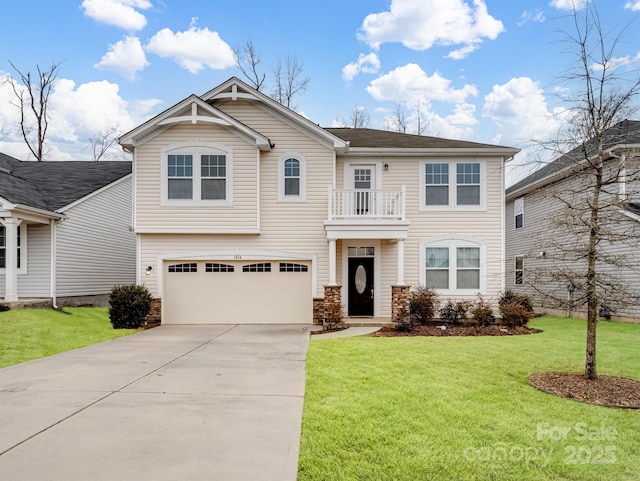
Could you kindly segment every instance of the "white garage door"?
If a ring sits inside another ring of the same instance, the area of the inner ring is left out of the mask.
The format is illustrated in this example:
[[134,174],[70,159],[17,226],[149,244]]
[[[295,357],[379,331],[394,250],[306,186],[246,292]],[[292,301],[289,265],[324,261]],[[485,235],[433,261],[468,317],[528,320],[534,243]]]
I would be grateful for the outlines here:
[[297,261],[165,261],[164,266],[163,324],[176,324],[283,323],[312,323],[311,262]]

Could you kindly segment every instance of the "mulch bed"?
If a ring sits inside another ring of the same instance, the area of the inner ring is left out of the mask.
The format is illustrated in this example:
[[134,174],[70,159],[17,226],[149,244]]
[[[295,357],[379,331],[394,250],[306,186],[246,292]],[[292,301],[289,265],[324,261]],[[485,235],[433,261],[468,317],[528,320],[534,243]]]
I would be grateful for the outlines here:
[[371,335],[377,337],[400,337],[423,336],[503,336],[524,335],[542,332],[541,330],[527,327],[525,326],[511,327],[500,325],[492,325],[483,327],[475,325],[426,325],[424,326],[418,326],[410,332],[401,332],[392,327],[385,327]]
[[591,404],[613,407],[640,409],[640,381],[620,377],[599,375],[596,380],[589,380],[579,373],[542,372],[529,375],[529,384],[545,392]]

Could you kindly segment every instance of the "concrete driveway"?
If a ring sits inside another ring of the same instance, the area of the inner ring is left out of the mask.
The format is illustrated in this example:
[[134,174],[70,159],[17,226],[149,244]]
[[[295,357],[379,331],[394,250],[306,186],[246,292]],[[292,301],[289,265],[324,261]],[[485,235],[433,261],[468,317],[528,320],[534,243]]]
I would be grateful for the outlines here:
[[0,479],[15,481],[66,481],[255,480],[292,481],[296,479],[305,382],[305,361],[309,338],[309,326],[242,325],[208,326],[163,326],[120,339],[0,370]]

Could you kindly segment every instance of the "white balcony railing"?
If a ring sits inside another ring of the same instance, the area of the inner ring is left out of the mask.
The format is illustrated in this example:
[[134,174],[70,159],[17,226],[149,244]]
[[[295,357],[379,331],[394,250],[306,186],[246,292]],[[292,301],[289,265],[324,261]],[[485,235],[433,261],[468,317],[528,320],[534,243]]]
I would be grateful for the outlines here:
[[400,191],[387,191],[376,189],[357,189],[335,190],[329,187],[329,209],[328,214],[329,220],[346,219],[388,219],[405,220],[405,188],[403,185]]

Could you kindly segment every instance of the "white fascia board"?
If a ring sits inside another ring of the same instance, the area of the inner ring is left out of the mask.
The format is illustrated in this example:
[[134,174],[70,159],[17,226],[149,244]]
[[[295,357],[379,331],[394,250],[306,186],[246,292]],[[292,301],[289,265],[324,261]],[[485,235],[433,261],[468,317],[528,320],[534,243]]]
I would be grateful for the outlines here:
[[499,157],[506,162],[518,153],[519,149],[503,148],[490,148],[486,149],[478,148],[454,148],[444,149],[440,148],[436,149],[424,148],[383,148],[361,147],[353,147],[348,149],[344,156],[377,156],[392,157],[390,156],[405,157],[425,156],[434,157],[489,157],[494,156]]

